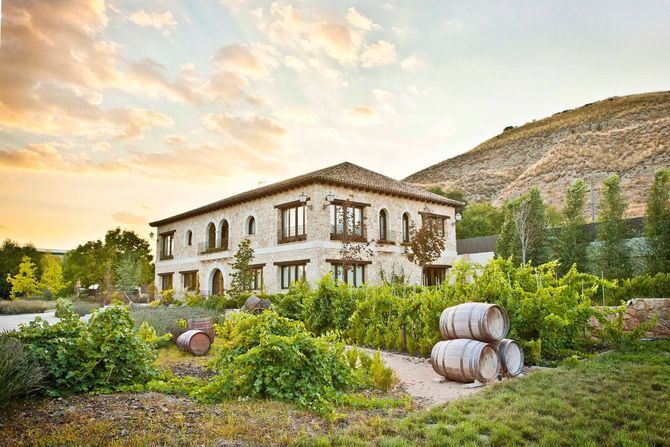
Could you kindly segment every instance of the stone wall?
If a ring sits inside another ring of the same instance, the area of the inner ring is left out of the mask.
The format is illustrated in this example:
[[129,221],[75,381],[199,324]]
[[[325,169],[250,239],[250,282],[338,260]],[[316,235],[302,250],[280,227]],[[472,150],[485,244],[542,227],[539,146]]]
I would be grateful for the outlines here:
[[[659,319],[655,326],[645,336],[656,338],[670,338],[670,298],[636,298],[628,301],[626,310],[623,317],[624,321],[624,330],[629,331],[633,330],[641,324],[653,318],[657,315]],[[592,321],[592,326],[596,328],[600,326],[597,321]],[[613,310],[617,307],[609,307]]]
[[[449,216],[445,223],[446,245],[442,257],[433,264],[452,264],[456,259],[455,210],[452,206],[442,205],[336,186],[314,184],[302,188],[275,194],[185,219],[158,227],[158,234],[174,230],[174,259],[156,261],[156,285],[160,284],[158,274],[173,273],[173,286],[178,296],[182,296],[183,280],[181,271],[198,270],[201,293],[209,294],[214,273],[217,268],[223,273],[225,289],[230,285],[231,264],[238,244],[244,238],[249,238],[255,251],[254,264],[266,264],[263,269],[265,289],[269,294],[280,291],[280,269],[273,263],[307,259],[311,260],[306,267],[307,280],[313,284],[330,270],[330,265],[325,259],[339,259],[340,242],[330,240],[330,217],[328,203],[324,198],[331,192],[336,198],[371,204],[364,211],[368,239],[378,239],[379,211],[384,208],[387,212],[388,229],[395,244],[379,245],[371,244],[373,254],[369,259],[372,263],[366,266],[366,282],[373,284],[379,283],[379,271],[403,270],[412,283],[420,284],[422,279],[422,269],[406,260],[400,243],[402,214],[408,212],[417,226],[421,224],[420,211],[428,211]],[[274,206],[295,201],[303,191],[310,198],[307,203],[305,224],[307,236],[305,241],[279,244],[277,240],[280,227],[280,211]],[[214,223],[218,233],[224,218],[229,224],[229,250],[200,255],[198,247],[206,242],[206,230],[209,223]],[[248,216],[255,216],[257,234],[249,236],[244,233]],[[186,237],[188,230],[193,232],[193,244],[189,246]],[[160,238],[156,242],[157,253],[160,253]]]

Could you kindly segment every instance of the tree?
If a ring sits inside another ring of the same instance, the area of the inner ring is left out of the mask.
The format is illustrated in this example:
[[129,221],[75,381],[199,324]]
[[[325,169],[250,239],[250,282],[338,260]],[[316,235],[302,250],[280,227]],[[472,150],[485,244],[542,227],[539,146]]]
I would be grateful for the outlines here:
[[229,293],[234,297],[239,297],[240,293],[252,291],[252,287],[254,271],[251,267],[251,263],[254,257],[254,252],[249,239],[245,238],[238,245],[238,249],[234,256],[234,261],[231,266],[232,268],[232,279]]
[[554,236],[551,241],[551,249],[552,257],[560,262],[556,270],[561,276],[568,272],[574,263],[579,271],[585,271],[589,239],[586,229],[585,209],[586,191],[585,181],[578,179],[566,191],[567,198],[565,208],[560,212],[558,227],[554,229]]
[[456,235],[458,239],[495,235],[500,233],[504,219],[502,210],[487,202],[481,202],[479,203],[471,203],[464,207],[462,211],[462,219],[456,223]]
[[[150,245],[148,241],[138,236],[134,231],[124,230],[117,228],[107,232],[105,236],[104,246],[108,253],[108,258],[115,271],[118,266],[120,261],[123,256],[128,253],[132,253],[137,259],[140,264],[141,272],[140,282],[145,283],[150,283],[153,279],[153,269],[151,265],[153,258],[151,252]],[[116,280],[116,274],[114,274],[114,280]]]
[[6,239],[0,248],[0,298],[5,299],[10,298],[11,285],[7,280],[7,276],[12,276],[17,274],[19,270],[19,266],[23,257],[27,256],[34,260],[38,265],[36,274],[41,274],[40,261],[42,253],[38,252],[32,244],[27,244],[22,246],[16,242]]
[[24,256],[20,264],[18,273],[14,276],[7,275],[7,280],[11,286],[10,299],[13,299],[20,295],[27,296],[27,297],[38,294],[40,290],[36,277],[36,267],[29,256]]
[[655,274],[661,272],[670,272],[670,169],[665,168],[656,171],[654,181],[649,193],[645,217],[645,234],[649,250],[649,254],[647,264],[647,268],[650,274]]
[[604,276],[609,279],[631,277],[632,270],[629,251],[626,242],[628,235],[628,228],[624,216],[627,205],[622,195],[619,175],[612,175],[606,179],[604,183],[603,196],[599,204],[597,234],[597,265]]
[[433,186],[428,189],[428,191],[445,197],[465,203],[467,202],[464,192],[458,189],[452,189],[445,191],[439,186]]
[[118,279],[117,286],[121,291],[129,291],[136,290],[140,283],[142,272],[140,262],[136,254],[132,252],[128,252],[123,254],[116,269],[116,274]]
[[546,261],[546,235],[547,231],[546,216],[546,208],[538,188],[534,187],[529,192],[517,199],[508,201],[504,208],[504,222],[496,246],[496,255],[507,258],[511,257],[515,262],[525,264],[529,262],[537,266]]
[[41,260],[42,270],[42,274],[40,278],[40,286],[42,290],[47,292],[52,296],[58,296],[65,288],[65,284],[63,276],[63,272],[61,262],[59,258],[50,253],[46,253]]
[[432,219],[426,219],[418,230],[413,222],[410,223],[410,241],[404,248],[404,255],[410,261],[422,267],[440,258],[445,248],[446,243],[444,238],[438,230],[436,222]]

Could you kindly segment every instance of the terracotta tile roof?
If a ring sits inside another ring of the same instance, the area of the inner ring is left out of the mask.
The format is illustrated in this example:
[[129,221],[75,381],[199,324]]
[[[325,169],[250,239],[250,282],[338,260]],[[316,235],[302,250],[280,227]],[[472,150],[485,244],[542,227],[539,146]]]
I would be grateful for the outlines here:
[[155,227],[248,201],[310,184],[328,184],[347,187],[434,203],[459,206],[463,203],[430,192],[418,187],[369,170],[348,162],[338,164],[275,183],[244,192],[203,206],[192,210],[150,223],[150,225]]

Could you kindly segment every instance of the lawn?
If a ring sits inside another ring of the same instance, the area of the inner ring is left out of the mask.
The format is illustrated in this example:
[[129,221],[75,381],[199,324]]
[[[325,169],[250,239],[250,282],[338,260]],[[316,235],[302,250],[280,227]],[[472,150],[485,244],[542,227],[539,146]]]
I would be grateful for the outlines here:
[[[627,353],[609,353],[495,385],[476,395],[433,409],[413,412],[407,408],[368,410],[338,409],[339,416],[328,418],[297,409],[293,405],[267,401],[231,401],[218,404],[200,404],[185,398],[153,393],[78,396],[61,399],[39,398],[20,402],[0,413],[0,437],[8,445],[37,445],[41,446],[82,445],[210,445],[232,446],[255,445],[297,445],[462,446],[504,446],[527,445],[558,446],[670,446],[670,341],[644,343],[642,351]],[[186,357],[172,349],[162,350],[158,362],[163,367],[171,367],[176,374],[197,374],[205,360]]]

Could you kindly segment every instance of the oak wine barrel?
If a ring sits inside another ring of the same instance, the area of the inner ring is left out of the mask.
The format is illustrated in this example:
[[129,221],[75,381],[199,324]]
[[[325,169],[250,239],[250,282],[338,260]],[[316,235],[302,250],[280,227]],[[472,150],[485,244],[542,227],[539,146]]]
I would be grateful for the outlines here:
[[524,354],[522,348],[516,341],[509,339],[504,339],[497,341],[491,343],[497,348],[501,361],[503,373],[510,376],[516,376],[522,373],[524,365]]
[[201,318],[193,318],[187,320],[187,329],[189,330],[193,329],[202,331],[206,333],[210,338],[210,342],[214,341],[215,334],[214,327],[214,319],[211,317],[203,317]]
[[439,328],[443,338],[446,340],[463,338],[464,339],[472,339],[486,342],[490,342],[502,339],[506,336],[509,330],[509,320],[506,311],[501,307],[495,304],[481,303],[466,303],[455,306],[446,308],[441,314],[439,322]]
[[242,306],[242,310],[251,313],[257,314],[262,312],[270,308],[271,304],[269,300],[265,299],[261,299],[254,295],[252,295],[244,302],[246,303]]
[[471,382],[475,381],[486,382],[493,380],[500,374],[500,358],[494,346],[480,341],[468,339],[454,339],[438,342],[433,348],[431,354],[431,365],[436,373],[448,379],[460,382]]
[[209,351],[211,344],[210,337],[204,331],[192,329],[193,330],[188,330],[179,336],[176,344],[179,349],[196,355],[204,355]]

